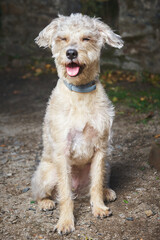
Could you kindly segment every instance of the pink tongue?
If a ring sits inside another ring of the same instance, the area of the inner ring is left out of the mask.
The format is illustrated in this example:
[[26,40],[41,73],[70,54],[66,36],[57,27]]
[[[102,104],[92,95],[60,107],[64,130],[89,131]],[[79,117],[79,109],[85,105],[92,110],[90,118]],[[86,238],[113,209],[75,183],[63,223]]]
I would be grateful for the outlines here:
[[77,75],[79,72],[80,67],[78,66],[74,66],[76,67],[66,67],[67,71],[67,74],[72,77]]

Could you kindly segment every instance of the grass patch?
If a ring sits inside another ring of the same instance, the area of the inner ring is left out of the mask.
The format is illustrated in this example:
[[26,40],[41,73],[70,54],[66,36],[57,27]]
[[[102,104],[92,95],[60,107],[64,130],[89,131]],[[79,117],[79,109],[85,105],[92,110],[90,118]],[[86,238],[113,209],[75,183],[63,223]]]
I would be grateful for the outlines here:
[[119,103],[127,105],[129,107],[133,108],[137,112],[144,112],[153,111],[157,109],[160,109],[160,76],[151,74],[143,73],[139,74],[119,71],[113,71],[115,72],[109,71],[111,72],[105,72],[101,77],[101,81],[106,90],[107,93],[109,97],[112,101],[114,104]]
[[150,88],[145,90],[145,91],[141,89],[137,89],[136,91],[130,91],[130,94],[126,100],[126,102],[128,105],[128,106],[133,108],[140,112],[144,112],[151,111],[156,109],[160,109],[160,88],[150,87],[148,87]]

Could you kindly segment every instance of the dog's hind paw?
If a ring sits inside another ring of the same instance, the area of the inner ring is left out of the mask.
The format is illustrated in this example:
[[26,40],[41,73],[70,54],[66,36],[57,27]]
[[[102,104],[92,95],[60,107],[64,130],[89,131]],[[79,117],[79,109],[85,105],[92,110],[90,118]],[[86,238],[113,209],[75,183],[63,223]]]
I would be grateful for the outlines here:
[[111,201],[115,201],[117,197],[116,198],[116,194],[113,190],[109,188],[105,188],[104,191],[104,201],[109,201],[107,202]]
[[44,211],[51,210],[53,210],[55,207],[55,202],[53,200],[45,198],[46,199],[39,200],[38,203],[39,208]]
[[105,206],[99,206],[101,207],[95,206],[93,206],[92,211],[93,215],[98,218],[102,219],[108,217],[112,215],[112,213],[110,209],[104,205]]

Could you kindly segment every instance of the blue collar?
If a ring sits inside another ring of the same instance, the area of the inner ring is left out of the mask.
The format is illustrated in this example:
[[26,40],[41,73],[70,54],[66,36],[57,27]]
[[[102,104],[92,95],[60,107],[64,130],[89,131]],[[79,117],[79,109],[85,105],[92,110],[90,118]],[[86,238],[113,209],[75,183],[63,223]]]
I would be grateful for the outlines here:
[[70,83],[66,82],[68,81],[63,80],[64,83],[67,88],[72,91],[82,93],[86,93],[91,92],[96,89],[96,81],[94,80],[86,84],[82,85],[74,85]]

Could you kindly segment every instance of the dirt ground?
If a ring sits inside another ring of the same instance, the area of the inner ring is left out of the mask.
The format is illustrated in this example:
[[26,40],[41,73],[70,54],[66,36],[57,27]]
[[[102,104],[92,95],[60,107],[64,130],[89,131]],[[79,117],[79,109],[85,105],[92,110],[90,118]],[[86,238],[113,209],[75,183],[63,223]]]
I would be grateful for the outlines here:
[[110,217],[102,220],[96,219],[92,216],[88,197],[85,196],[75,199],[75,209],[76,231],[67,236],[60,236],[52,231],[58,219],[59,211],[57,206],[57,210],[43,212],[38,209],[37,204],[33,201],[31,191],[31,178],[39,161],[42,149],[42,138],[41,140],[43,118],[47,101],[53,87],[55,86],[57,77],[55,75],[47,74],[38,78],[22,78],[25,72],[17,70],[8,69],[6,72],[0,71],[1,82],[0,87],[0,161],[0,194],[1,198],[0,205],[0,239],[6,240],[17,239],[15,240],[38,239],[55,239],[114,240],[156,240],[160,239],[160,175],[155,169],[151,169],[147,162],[152,143],[155,135],[160,134],[160,112],[155,111],[152,119],[146,125],[138,121],[144,118],[145,114],[134,114],[131,108],[119,105],[116,106],[116,115],[113,127],[114,132],[113,139],[113,149],[112,156],[108,159],[111,165],[112,170],[111,179],[111,187],[117,192],[117,201],[107,204],[111,209],[114,214]]

